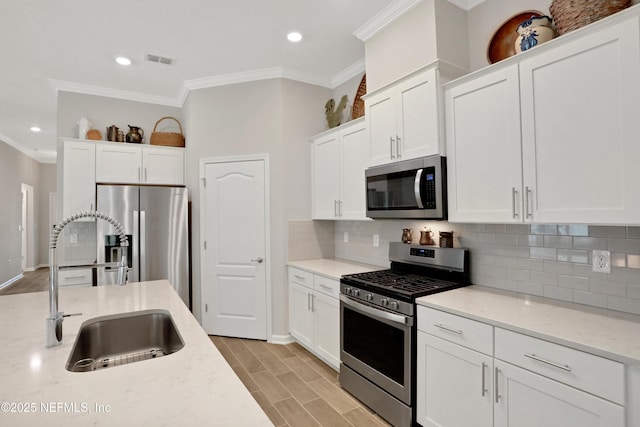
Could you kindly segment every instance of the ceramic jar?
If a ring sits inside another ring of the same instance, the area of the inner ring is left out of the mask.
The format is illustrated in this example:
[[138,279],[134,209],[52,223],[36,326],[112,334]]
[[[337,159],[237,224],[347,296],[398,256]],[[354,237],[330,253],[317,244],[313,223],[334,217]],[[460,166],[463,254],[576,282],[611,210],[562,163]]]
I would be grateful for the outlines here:
[[520,53],[552,39],[556,36],[556,32],[552,24],[551,18],[548,16],[535,17],[533,16],[527,20],[522,22],[516,29],[518,36],[515,41],[515,47],[516,53]]

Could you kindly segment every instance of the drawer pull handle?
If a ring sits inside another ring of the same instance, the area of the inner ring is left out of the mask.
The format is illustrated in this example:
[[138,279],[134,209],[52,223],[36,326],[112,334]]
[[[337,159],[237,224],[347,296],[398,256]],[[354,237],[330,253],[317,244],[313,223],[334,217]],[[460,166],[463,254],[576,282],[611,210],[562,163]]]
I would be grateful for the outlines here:
[[571,367],[567,365],[561,365],[544,359],[539,357],[534,354],[525,354],[525,356],[536,361],[547,364],[554,367],[561,369],[568,372],[571,372]]
[[83,279],[86,277],[84,276],[70,276],[65,278],[64,279],[64,280],[68,280]]
[[295,278],[299,280],[305,280],[305,278],[301,276],[297,275],[294,275],[294,279]]
[[463,331],[450,328],[445,326],[441,324],[434,324],[435,327],[442,329],[446,331],[450,332],[460,335],[464,334],[463,333]]
[[332,290],[333,288],[330,286],[325,285],[321,283],[319,283],[319,286],[323,288],[328,290]]

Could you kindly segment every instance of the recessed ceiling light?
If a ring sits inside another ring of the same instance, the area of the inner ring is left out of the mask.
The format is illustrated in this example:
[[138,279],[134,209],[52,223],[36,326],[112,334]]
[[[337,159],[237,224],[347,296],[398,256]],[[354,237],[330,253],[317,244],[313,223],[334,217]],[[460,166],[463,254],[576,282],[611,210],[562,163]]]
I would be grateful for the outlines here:
[[292,32],[287,35],[287,39],[292,42],[298,42],[302,39],[302,35],[298,32]]
[[117,57],[116,60],[117,63],[124,66],[127,66],[131,64],[131,60],[129,58],[123,57]]
[[37,126],[34,126],[30,127],[30,129],[32,132],[40,132],[41,130],[41,128]]

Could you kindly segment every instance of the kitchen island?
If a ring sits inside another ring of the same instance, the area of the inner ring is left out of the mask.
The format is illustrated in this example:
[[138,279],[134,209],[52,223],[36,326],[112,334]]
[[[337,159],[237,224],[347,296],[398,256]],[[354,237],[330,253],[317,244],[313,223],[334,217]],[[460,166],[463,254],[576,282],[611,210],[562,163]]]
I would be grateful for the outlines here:
[[[0,425],[13,426],[124,426],[128,425],[145,426],[271,426],[271,422],[208,337],[168,282],[162,281],[131,283],[124,286],[76,287],[61,288],[59,294],[59,310],[69,313],[82,312],[81,316],[65,318],[63,326],[63,344],[57,347],[45,348],[45,320],[48,316],[48,292],[1,296],[0,303]],[[162,309],[169,311],[185,344],[181,350],[160,358],[84,373],[68,372],[65,366],[82,322],[98,316],[143,310]]]

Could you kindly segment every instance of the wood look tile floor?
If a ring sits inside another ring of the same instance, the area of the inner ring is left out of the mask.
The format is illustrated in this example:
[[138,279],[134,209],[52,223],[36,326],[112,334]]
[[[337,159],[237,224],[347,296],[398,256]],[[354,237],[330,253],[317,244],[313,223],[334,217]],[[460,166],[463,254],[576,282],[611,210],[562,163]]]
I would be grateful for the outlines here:
[[338,373],[297,343],[285,345],[272,344],[262,341],[215,336],[209,337],[268,416],[275,426],[307,427],[312,426],[340,427],[357,426],[375,427],[390,426],[386,422],[340,387],[338,380]]
[[31,272],[24,272],[22,278],[2,289],[0,289],[0,295],[7,295],[23,293],[47,291],[49,283],[49,268],[45,267],[46,268],[41,268]]

